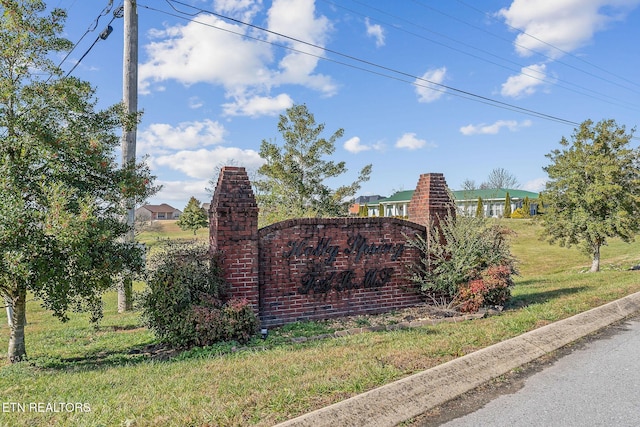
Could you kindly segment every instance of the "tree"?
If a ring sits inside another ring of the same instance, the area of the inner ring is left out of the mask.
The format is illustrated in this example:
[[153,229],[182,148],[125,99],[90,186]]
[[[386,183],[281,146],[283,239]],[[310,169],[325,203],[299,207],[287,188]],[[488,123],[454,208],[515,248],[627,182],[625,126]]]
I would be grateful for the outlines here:
[[0,198],[2,205],[0,220],[0,293],[11,306],[15,316],[10,331],[8,358],[13,363],[26,358],[24,322],[28,291],[62,321],[67,320],[68,311],[90,311],[94,322],[102,316],[101,293],[114,285],[116,275],[139,271],[143,266],[143,249],[122,239],[130,229],[121,219],[129,206],[123,206],[122,200],[140,203],[155,190],[151,185],[152,178],[145,164],[116,166],[114,151],[119,145],[118,131],[125,122],[138,119],[125,114],[121,105],[96,112],[94,90],[89,84],[72,77],[61,78],[62,72],[50,59],[56,52],[71,48],[72,43],[60,37],[66,15],[60,8],[45,14],[45,4],[39,0],[1,2],[0,39]]
[[476,212],[476,217],[479,218],[483,218],[484,216],[484,208],[483,201],[481,197],[478,197]]
[[476,181],[466,178],[463,182],[461,186],[461,190],[468,191],[473,191],[477,189],[475,182]]
[[184,209],[177,222],[177,225],[183,230],[192,230],[194,235],[196,235],[197,230],[208,225],[208,214],[201,206],[201,202],[192,196]]
[[481,184],[480,189],[513,189],[518,187],[519,185],[517,178],[512,174],[503,168],[496,168],[491,171],[488,176],[486,181]]
[[316,124],[314,117],[304,104],[293,106],[280,116],[278,128],[284,140],[284,145],[280,146],[271,141],[263,140],[260,149],[260,156],[267,162],[257,170],[262,177],[256,183],[259,193],[257,199],[266,223],[294,217],[345,216],[361,183],[370,179],[371,165],[365,166],[360,172],[358,179],[351,184],[332,189],[325,183],[328,179],[337,177],[347,172],[345,162],[335,162],[323,159],[335,152],[335,141],[344,135],[344,129],[339,129],[327,139],[321,137],[325,124]]
[[522,211],[525,218],[526,218],[530,217],[530,213],[531,209],[530,205],[530,201],[528,197],[529,196],[526,196],[523,201],[522,206]]
[[560,144],[564,149],[556,149],[545,156],[550,159],[550,164],[544,168],[549,177],[544,191],[545,213],[542,217],[542,223],[549,242],[568,247],[579,243],[592,260],[591,272],[599,271],[600,249],[608,237],[618,237],[627,242],[632,240],[639,228],[640,200],[640,186],[639,151],[628,146],[635,130],[627,134],[624,126],[618,126],[614,120],[608,119],[595,124],[590,120],[586,120],[574,131],[571,142],[562,136]]
[[503,216],[505,218],[510,218],[512,213],[511,200],[509,193],[510,192],[506,192],[505,198],[505,202]]

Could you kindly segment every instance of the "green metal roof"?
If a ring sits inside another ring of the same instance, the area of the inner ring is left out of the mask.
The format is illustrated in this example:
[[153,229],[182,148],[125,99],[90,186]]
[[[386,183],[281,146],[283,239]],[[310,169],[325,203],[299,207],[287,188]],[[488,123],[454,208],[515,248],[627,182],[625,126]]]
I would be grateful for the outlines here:
[[[523,200],[526,196],[530,199],[535,199],[539,197],[539,193],[515,189],[480,189],[478,190],[464,190],[452,191],[453,196],[457,201],[472,200],[477,200],[480,196],[483,200],[500,199],[504,200],[508,191],[511,199],[518,199]],[[399,191],[390,196],[391,197],[381,199],[373,203],[367,204],[370,206],[376,206],[381,203],[409,202],[413,196],[414,190],[406,190],[404,191]]]
[[523,200],[526,196],[530,199],[535,199],[539,197],[539,193],[515,189],[480,189],[478,190],[463,190],[453,191],[454,198],[459,201],[466,200],[477,200],[480,196],[483,200],[498,199],[505,199],[507,191],[511,199],[519,199]]

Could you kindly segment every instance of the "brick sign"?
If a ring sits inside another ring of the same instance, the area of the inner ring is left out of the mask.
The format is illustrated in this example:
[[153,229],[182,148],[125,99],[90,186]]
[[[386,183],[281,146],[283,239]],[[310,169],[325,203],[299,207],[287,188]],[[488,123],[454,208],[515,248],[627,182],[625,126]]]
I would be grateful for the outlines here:
[[[244,168],[223,167],[210,208],[210,238],[211,252],[218,255],[228,288],[227,296],[247,299],[254,307],[263,327],[278,325],[301,320],[313,320],[350,315],[381,313],[416,305],[423,302],[422,296],[406,278],[406,267],[419,259],[417,251],[407,245],[407,240],[418,234],[425,236],[427,231],[425,224],[448,213],[450,205],[444,177],[440,174],[426,174],[421,176],[409,208],[409,221],[395,218],[308,218],[287,220],[258,230],[257,225],[258,208]],[[420,223],[411,220],[418,217]]]
[[405,278],[407,265],[417,260],[418,255],[415,249],[407,247],[406,240],[418,233],[425,234],[425,227],[411,222],[393,218],[315,218],[288,220],[259,230],[259,258],[260,310],[262,323],[267,325],[304,319],[318,319],[348,315],[383,312],[420,303],[422,298]]

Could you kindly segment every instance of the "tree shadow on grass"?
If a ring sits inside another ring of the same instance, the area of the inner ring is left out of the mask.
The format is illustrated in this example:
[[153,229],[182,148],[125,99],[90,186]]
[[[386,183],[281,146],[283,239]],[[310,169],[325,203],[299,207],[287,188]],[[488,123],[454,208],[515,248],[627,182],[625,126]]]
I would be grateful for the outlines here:
[[[553,299],[568,295],[574,294],[585,290],[588,286],[575,286],[577,287],[572,287],[553,290],[527,294],[512,296],[506,308],[511,309],[520,309],[535,304],[545,303]],[[526,285],[526,282],[522,283],[518,285]]]
[[165,345],[150,341],[149,343],[141,345],[137,345],[127,349],[108,351],[100,351],[88,354],[84,356],[64,358],[58,357],[49,357],[45,356],[32,359],[29,359],[29,364],[39,369],[71,372],[78,371],[87,371],[113,367],[130,366],[145,363],[169,360],[180,352]]

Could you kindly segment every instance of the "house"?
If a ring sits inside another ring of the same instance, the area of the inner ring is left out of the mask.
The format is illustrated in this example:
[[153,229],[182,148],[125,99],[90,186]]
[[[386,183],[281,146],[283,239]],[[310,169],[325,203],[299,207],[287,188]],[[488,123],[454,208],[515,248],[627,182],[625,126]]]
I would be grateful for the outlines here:
[[359,196],[355,201],[349,208],[349,212],[348,212],[350,216],[358,216],[360,213],[360,208],[367,205],[372,204],[382,199],[385,199],[385,197],[378,195],[371,195],[367,196]]
[[159,205],[153,205],[147,204],[136,209],[135,214],[136,218],[139,218],[147,221],[164,220],[171,220],[178,219],[182,212],[179,210],[167,204],[164,203]]
[[[451,191],[452,195],[459,213],[466,216],[475,216],[477,208],[478,198],[482,198],[483,211],[485,217],[503,217],[506,195],[508,191],[510,197],[512,212],[517,208],[522,207],[523,201],[527,196],[531,202],[530,205],[530,215],[537,215],[537,204],[532,202],[539,197],[538,193],[515,189],[482,189],[478,190],[467,190]],[[404,217],[408,217],[409,206],[414,190],[407,190],[394,193],[392,196],[367,204],[368,210],[368,216]]]
[[511,211],[522,207],[524,199],[528,198],[530,202],[530,210],[529,214],[533,216],[537,214],[537,204],[533,201],[539,198],[539,193],[515,189],[480,189],[476,190],[462,190],[453,192],[457,209],[462,214],[466,216],[475,216],[478,204],[478,199],[481,198],[483,206],[483,213],[485,217],[502,217],[504,213],[506,195],[508,192],[511,202]]

